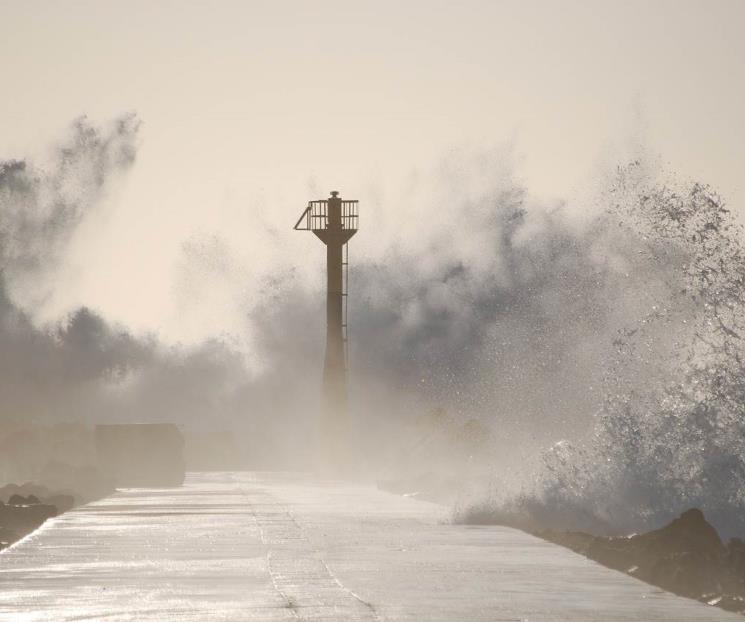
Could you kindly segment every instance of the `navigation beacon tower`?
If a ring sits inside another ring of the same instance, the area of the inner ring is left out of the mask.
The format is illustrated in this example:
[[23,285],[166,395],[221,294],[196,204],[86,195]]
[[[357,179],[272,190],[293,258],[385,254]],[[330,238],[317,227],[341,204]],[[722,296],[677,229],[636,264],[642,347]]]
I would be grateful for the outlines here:
[[327,260],[327,334],[322,386],[322,402],[321,437],[324,461],[328,466],[345,467],[348,459],[348,424],[346,379],[347,367],[347,318],[348,242],[358,229],[358,200],[342,200],[337,191],[333,191],[329,199],[310,201],[295,225],[294,230],[312,231],[326,246]]

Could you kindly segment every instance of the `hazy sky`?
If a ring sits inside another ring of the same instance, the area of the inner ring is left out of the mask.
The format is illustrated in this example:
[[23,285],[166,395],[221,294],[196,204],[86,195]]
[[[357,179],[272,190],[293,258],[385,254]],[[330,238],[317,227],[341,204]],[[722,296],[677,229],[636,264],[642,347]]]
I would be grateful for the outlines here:
[[[391,190],[414,171],[429,170],[448,152],[506,145],[514,152],[518,176],[538,198],[568,197],[589,184],[598,167],[628,157],[640,145],[661,155],[664,165],[680,174],[712,183],[743,214],[745,155],[745,1],[437,1],[189,2],[185,1],[47,2],[0,0],[0,44],[3,96],[0,100],[0,158],[42,157],[72,119],[84,113],[99,123],[134,110],[143,121],[138,162],[108,206],[82,230],[64,271],[65,288],[48,311],[51,315],[78,304],[89,304],[113,319],[172,338],[195,339],[231,328],[227,315],[233,290],[260,278],[281,251],[287,261],[320,262],[321,251],[311,238],[289,230],[307,201],[335,189],[362,201],[364,231],[356,238],[361,253],[375,247],[375,214],[364,212],[366,205],[389,211],[406,210]],[[237,267],[209,299],[209,310],[190,315],[185,301],[197,293],[189,284],[189,255],[205,243],[224,261]]]

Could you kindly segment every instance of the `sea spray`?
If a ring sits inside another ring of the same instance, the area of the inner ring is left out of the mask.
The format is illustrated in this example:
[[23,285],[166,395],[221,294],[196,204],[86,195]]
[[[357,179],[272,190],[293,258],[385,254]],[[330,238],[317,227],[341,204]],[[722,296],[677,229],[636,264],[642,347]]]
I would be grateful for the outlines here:
[[636,237],[643,261],[663,265],[665,280],[653,304],[614,338],[615,354],[608,359],[604,384],[605,398],[590,436],[578,444],[558,442],[543,454],[541,465],[521,491],[472,506],[462,514],[462,519],[506,522],[531,528],[577,529],[605,533],[624,533],[657,528],[689,507],[699,507],[724,536],[745,534],[745,387],[745,251],[741,229],[716,193],[702,184],[662,185],[644,178],[637,162],[621,170],[609,196],[608,217],[628,236]]
[[[714,416],[678,404],[691,402],[691,395],[660,388],[708,383],[711,396],[725,387],[736,403],[738,325],[729,324],[736,300],[709,298],[707,308],[691,286],[695,274],[713,275],[694,262],[698,246],[721,254],[710,222],[688,217],[682,229],[675,220],[719,200],[706,189],[669,194],[641,164],[625,168],[594,207],[537,200],[513,177],[509,154],[491,152],[485,156],[460,153],[368,213],[367,219],[401,225],[398,237],[375,236],[376,251],[361,244],[350,271],[351,403],[362,460],[373,470],[387,467],[405,428],[428,410],[442,405],[461,426],[473,419],[490,428],[494,444],[487,467],[510,475],[502,480],[525,494],[509,493],[513,504],[531,504],[533,514],[561,509],[568,525],[580,515],[609,529],[630,529],[674,516],[695,483],[726,511],[738,497],[740,453],[733,436],[703,433],[713,420],[736,429],[737,404]],[[227,298],[246,317],[246,339],[216,339],[190,347],[163,343],[152,335],[136,335],[85,307],[42,327],[21,292],[40,293],[39,282],[64,255],[73,231],[109,187],[107,175],[117,177],[133,163],[137,122],[127,117],[105,130],[78,123],[48,170],[8,163],[0,180],[5,286],[0,284],[0,342],[7,354],[0,383],[5,395],[0,420],[166,421],[230,431],[247,466],[300,467],[309,453],[320,380],[323,293],[299,273],[286,271],[255,275],[257,296]],[[739,234],[725,212],[717,235],[727,237],[725,264],[735,266]],[[199,280],[199,288],[209,288],[223,272],[254,275],[237,261],[210,263],[210,278]],[[540,449],[561,440],[528,476],[522,466]],[[259,372],[248,371],[236,343],[249,345],[251,358],[261,363]],[[732,275],[708,291],[737,292],[737,278]],[[731,335],[720,326],[711,350],[695,333],[711,342],[706,326],[719,326],[720,318]],[[711,369],[732,369],[721,377],[702,365],[705,359]],[[211,300],[207,293],[193,291],[194,301]],[[706,234],[705,241],[690,239],[695,228]],[[25,244],[24,232],[46,243]],[[730,481],[716,480],[720,472],[736,473]],[[199,269],[199,252],[188,265]]]

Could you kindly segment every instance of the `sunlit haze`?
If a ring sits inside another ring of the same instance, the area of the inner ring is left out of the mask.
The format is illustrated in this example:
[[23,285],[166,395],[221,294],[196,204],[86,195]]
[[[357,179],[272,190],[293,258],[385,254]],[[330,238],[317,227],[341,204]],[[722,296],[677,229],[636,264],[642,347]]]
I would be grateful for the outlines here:
[[[52,321],[84,304],[137,331],[153,331],[166,340],[191,343],[228,332],[243,340],[248,310],[263,280],[294,265],[321,285],[323,255],[312,240],[290,230],[308,199],[325,197],[332,188],[361,201],[364,226],[355,240],[354,254],[374,258],[388,249],[395,227],[385,215],[407,212],[412,178],[424,184],[447,157],[456,168],[484,151],[503,161],[537,201],[570,200],[593,188],[596,174],[645,152],[680,177],[710,182],[740,212],[743,198],[745,81],[745,5],[741,2],[666,1],[412,2],[39,2],[0,2],[0,51],[5,59],[0,114],[0,157],[29,158],[39,165],[72,120],[82,115],[101,125],[130,110],[141,120],[136,165],[107,195],[105,203],[85,220],[58,266],[53,292],[33,311],[38,321]],[[206,252],[223,266],[210,273],[201,260]]]

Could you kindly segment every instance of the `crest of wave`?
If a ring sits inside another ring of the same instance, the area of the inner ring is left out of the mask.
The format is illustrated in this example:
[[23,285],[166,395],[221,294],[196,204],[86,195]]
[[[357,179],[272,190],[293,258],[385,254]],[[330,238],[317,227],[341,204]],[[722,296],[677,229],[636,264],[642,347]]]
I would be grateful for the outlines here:
[[609,218],[625,237],[637,239],[642,262],[648,263],[664,286],[656,288],[653,303],[637,319],[619,332],[613,343],[614,353],[605,370],[605,399],[590,435],[581,443],[558,442],[544,453],[533,477],[517,494],[506,494],[464,510],[463,520],[507,523],[530,529],[578,529],[601,533],[621,533],[656,528],[689,507],[699,507],[724,536],[745,535],[745,249],[742,230],[717,193],[702,184],[662,185],[647,176],[638,162],[622,169],[606,198]]

